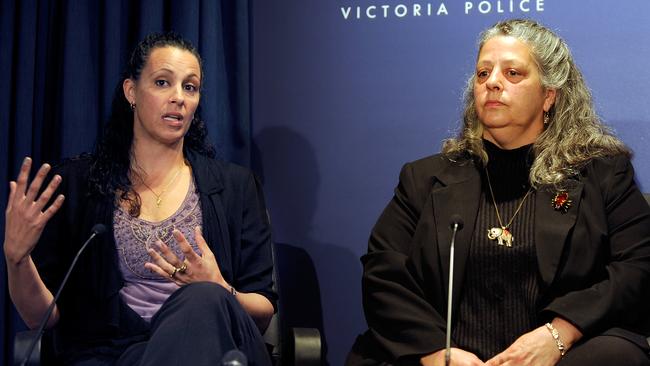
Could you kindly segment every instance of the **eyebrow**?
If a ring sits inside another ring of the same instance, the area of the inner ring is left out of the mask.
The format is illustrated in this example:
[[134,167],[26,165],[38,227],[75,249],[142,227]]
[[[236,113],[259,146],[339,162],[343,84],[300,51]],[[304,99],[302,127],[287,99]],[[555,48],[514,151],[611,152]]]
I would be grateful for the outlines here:
[[[499,60],[497,63],[501,64],[512,65],[519,67],[524,67],[528,65],[529,64],[525,62],[517,59],[511,58],[507,59]],[[476,64],[476,66],[492,66],[496,63],[490,60],[478,60]]]
[[[171,74],[175,74],[175,72],[168,68],[164,67],[161,68],[153,71],[152,72],[150,75],[153,75],[159,72],[166,72]],[[185,79],[193,77],[200,79],[200,76],[195,73],[188,74],[190,75],[185,76]]]

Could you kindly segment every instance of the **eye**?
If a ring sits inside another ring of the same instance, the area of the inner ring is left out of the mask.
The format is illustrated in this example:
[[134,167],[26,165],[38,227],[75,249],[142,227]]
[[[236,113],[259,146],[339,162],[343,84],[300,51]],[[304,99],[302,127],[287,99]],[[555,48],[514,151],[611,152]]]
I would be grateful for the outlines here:
[[191,92],[195,92],[199,90],[198,86],[197,86],[193,84],[185,84],[184,87],[185,90]]
[[154,81],[155,85],[161,87],[170,85],[169,84],[166,80],[162,79],[159,79]]
[[485,80],[489,75],[489,71],[484,69],[477,71],[477,73],[476,75],[479,80]]
[[516,69],[508,69],[505,73],[506,77],[512,82],[518,82],[524,78],[524,74],[518,70]]

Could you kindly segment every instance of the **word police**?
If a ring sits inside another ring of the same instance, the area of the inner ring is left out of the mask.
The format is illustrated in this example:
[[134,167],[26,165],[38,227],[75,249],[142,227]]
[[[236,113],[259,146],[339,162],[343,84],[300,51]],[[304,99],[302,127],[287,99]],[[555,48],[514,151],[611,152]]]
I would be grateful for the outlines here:
[[[375,4],[359,6],[344,6],[340,7],[341,14],[344,20],[353,20],[387,18],[423,17],[440,16],[444,16],[455,13],[461,13],[465,15],[479,14],[504,13],[519,13],[544,12],[544,0],[481,0],[479,1],[474,1],[454,2],[447,6],[443,0],[438,3],[425,3],[419,2],[407,4]],[[458,7],[462,4],[462,8]]]

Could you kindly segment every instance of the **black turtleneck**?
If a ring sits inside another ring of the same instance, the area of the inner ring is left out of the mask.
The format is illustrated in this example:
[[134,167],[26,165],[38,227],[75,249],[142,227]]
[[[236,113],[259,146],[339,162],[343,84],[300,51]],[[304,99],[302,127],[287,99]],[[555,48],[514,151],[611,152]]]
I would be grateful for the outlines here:
[[[534,159],[534,155],[532,149],[532,144],[523,146],[512,150],[503,150],[487,140],[483,140],[485,149],[488,155],[488,162],[487,169],[495,196],[496,202],[501,202],[511,200],[519,197],[523,197],[530,187],[529,180],[529,176],[530,168]],[[484,183],[487,184],[485,180],[485,173],[483,172]]]
[[[534,191],[526,196],[530,188],[528,176],[533,159],[532,144],[511,150],[503,150],[484,139],[484,145],[490,161],[482,172],[482,193],[464,278],[463,290],[453,331],[453,339],[459,347],[475,354],[484,361],[503,351],[519,337],[537,326],[536,307],[539,291],[539,279],[534,239],[534,210],[535,206]],[[509,227],[514,239],[511,247],[502,246],[487,237],[487,231],[491,228],[500,226],[489,188],[485,170],[487,170],[503,226],[506,226],[521,203],[521,207]]]

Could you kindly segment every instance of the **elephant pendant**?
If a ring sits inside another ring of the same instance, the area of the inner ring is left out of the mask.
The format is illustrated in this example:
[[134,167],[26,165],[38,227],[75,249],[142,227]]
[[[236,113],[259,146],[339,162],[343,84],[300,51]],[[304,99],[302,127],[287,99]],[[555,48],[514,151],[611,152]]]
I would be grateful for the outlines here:
[[494,227],[489,229],[487,235],[490,240],[496,240],[498,245],[504,245],[507,247],[512,247],[512,243],[515,241],[510,231],[505,227]]

